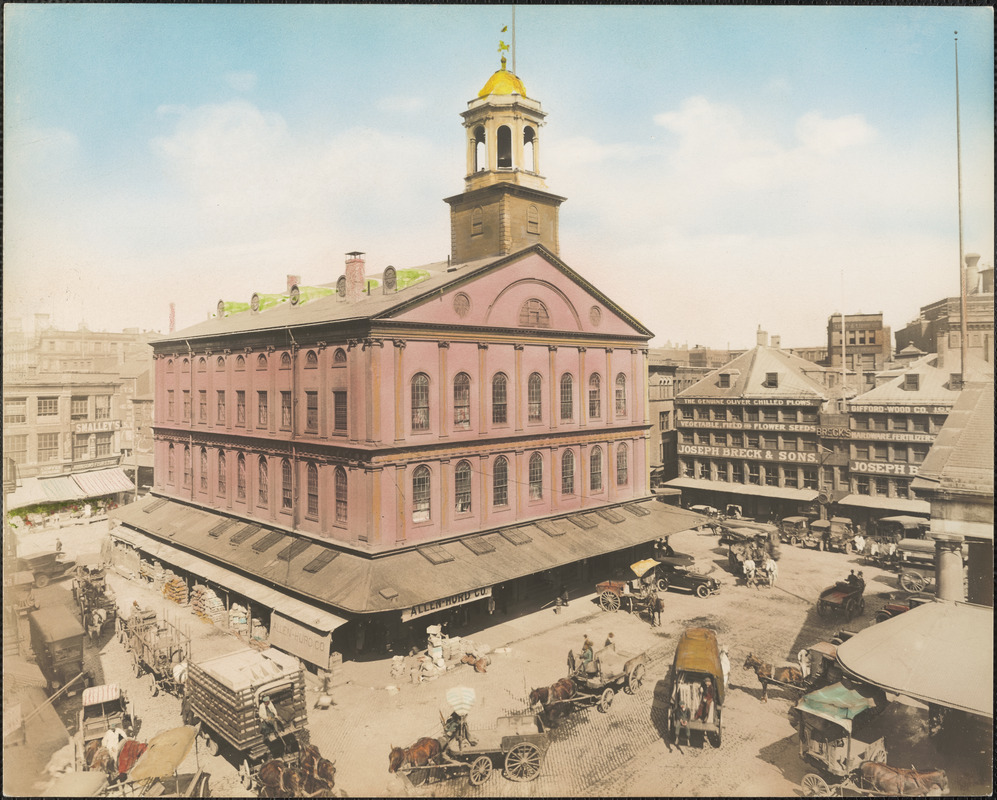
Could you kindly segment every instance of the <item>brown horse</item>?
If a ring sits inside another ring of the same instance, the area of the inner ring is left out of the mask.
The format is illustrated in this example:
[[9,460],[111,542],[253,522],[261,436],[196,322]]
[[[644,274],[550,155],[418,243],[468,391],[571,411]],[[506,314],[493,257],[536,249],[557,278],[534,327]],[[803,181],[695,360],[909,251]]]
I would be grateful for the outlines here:
[[767,702],[768,683],[776,682],[803,687],[803,676],[799,667],[774,667],[770,664],[766,663],[749,653],[743,665],[743,669],[753,669],[762,686],[761,702]]
[[96,739],[87,743],[84,750],[84,764],[86,770],[104,772],[111,776],[117,763],[107,748],[103,746],[100,739]]
[[259,797],[295,797],[300,795],[306,782],[302,773],[280,759],[274,759],[262,765],[258,774],[258,779],[260,784]]
[[866,761],[859,766],[860,775],[866,787],[872,790],[895,796],[936,796],[948,793],[948,780],[944,770],[918,771],[892,767],[882,763]]
[[556,702],[569,699],[574,696],[576,689],[574,682],[569,678],[562,678],[554,684],[548,687],[541,687],[533,689],[530,693],[529,698],[529,703],[531,706],[535,705],[539,702],[544,708]]
[[315,745],[308,745],[302,752],[299,766],[305,778],[305,790],[307,794],[312,794],[319,789],[331,790],[335,784],[336,767],[333,761],[323,758]]
[[410,747],[405,749],[392,746],[389,755],[389,773],[394,773],[404,765],[426,766],[441,754],[442,749],[438,740],[430,737],[423,737]]

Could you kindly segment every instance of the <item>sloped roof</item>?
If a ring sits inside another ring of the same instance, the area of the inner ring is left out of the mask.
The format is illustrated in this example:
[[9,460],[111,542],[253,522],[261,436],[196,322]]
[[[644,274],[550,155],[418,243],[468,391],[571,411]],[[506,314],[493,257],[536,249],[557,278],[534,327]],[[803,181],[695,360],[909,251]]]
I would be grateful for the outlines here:
[[437,262],[414,268],[430,273],[426,279],[391,293],[375,290],[353,303],[342,300],[336,295],[323,297],[295,306],[285,302],[257,313],[243,312],[212,318],[177,332],[157,342],[160,347],[169,343],[205,337],[333,323],[387,318],[468,280],[517,261],[530,253],[537,253],[601,301],[637,330],[650,337],[653,333],[540,244],[509,255],[493,257],[457,264]]
[[[896,374],[893,378],[863,394],[852,398],[850,402],[854,404],[881,403],[922,405],[926,403],[954,403],[959,396],[959,391],[948,388],[952,370],[938,366],[938,356],[932,354],[916,361],[906,368],[892,370],[887,374]],[[993,376],[993,366],[970,354],[967,359],[967,375],[971,378],[975,376]],[[903,388],[907,375],[919,375],[919,390],[907,390]]]
[[[809,398],[827,400],[826,388],[812,375],[822,375],[826,372],[824,368],[781,349],[759,345],[732,360],[722,367],[709,373],[702,379],[678,394],[679,398],[695,397],[766,398]],[[778,387],[770,388],[765,386],[767,373],[779,373]],[[720,388],[718,376],[723,373],[731,374],[730,388]]]

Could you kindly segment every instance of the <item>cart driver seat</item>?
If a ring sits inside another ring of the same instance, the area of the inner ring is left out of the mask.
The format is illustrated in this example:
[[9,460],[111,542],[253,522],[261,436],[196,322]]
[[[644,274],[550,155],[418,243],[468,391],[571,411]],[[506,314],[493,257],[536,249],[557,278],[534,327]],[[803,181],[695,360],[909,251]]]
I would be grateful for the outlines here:
[[447,749],[459,751],[463,749],[464,745],[472,747],[476,746],[477,742],[471,739],[467,722],[467,715],[459,715],[455,710],[446,721],[444,728],[444,732],[448,739]]

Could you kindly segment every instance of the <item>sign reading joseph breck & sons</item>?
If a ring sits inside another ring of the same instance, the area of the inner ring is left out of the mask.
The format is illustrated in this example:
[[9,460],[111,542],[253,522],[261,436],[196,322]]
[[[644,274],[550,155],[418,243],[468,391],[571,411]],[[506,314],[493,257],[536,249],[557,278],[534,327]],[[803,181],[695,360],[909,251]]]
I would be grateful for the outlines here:
[[476,601],[491,596],[492,592],[492,587],[485,587],[457,594],[444,598],[417,605],[402,611],[402,618],[403,622],[441,610]]

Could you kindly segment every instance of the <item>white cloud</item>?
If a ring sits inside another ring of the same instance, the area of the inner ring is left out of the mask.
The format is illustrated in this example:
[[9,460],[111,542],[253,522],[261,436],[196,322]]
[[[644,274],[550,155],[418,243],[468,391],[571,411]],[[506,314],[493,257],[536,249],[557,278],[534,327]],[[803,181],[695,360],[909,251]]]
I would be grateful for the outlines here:
[[875,133],[861,115],[851,115],[831,120],[824,119],[818,112],[811,112],[800,118],[796,126],[796,132],[805,149],[812,151],[819,156],[829,156],[849,147],[867,144],[874,139]]

